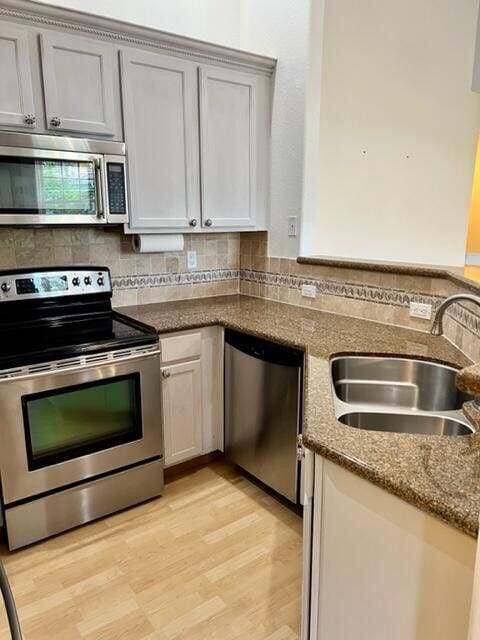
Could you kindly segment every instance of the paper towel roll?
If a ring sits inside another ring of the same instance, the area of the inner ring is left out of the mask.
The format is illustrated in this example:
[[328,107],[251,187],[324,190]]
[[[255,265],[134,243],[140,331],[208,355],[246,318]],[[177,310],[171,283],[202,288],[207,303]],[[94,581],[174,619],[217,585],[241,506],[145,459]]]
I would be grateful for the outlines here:
[[184,239],[182,234],[142,234],[140,235],[134,235],[132,240],[133,248],[136,253],[152,253],[172,251],[182,251],[184,248]]

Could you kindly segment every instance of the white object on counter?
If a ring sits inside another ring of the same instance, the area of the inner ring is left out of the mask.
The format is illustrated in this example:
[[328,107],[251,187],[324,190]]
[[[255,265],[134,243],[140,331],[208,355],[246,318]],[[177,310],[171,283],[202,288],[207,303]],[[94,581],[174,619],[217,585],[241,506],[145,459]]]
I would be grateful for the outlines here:
[[182,234],[141,234],[133,236],[132,241],[133,248],[136,253],[153,253],[162,252],[183,251],[184,247],[184,238]]

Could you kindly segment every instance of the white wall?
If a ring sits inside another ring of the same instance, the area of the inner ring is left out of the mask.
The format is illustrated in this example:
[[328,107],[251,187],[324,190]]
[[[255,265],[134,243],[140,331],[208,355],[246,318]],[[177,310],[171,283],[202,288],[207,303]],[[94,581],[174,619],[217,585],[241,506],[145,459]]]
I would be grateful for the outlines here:
[[[321,83],[320,126],[316,129],[309,120],[308,141],[315,137],[319,153],[307,156],[307,185],[305,216],[302,233],[302,253],[455,265],[463,265],[466,227],[472,181],[475,148],[480,122],[480,95],[470,92],[478,0],[325,0],[325,14],[319,11],[317,21],[324,21],[322,73],[315,78]],[[321,45],[321,32],[316,41]]]
[[206,40],[233,47],[240,47],[240,33],[242,21],[242,0],[35,0],[40,3],[54,5],[112,18],[169,32],[177,33],[202,40]]
[[310,0],[55,0],[49,2],[37,1],[83,11],[155,28],[276,57],[279,61],[276,76],[273,110],[272,139],[270,250],[272,255],[297,257],[298,253],[299,238],[287,238],[287,217],[293,215],[301,216],[306,68],[308,60],[308,37]]
[[310,0],[245,0],[246,8],[242,38],[242,48],[260,51],[278,58],[273,109],[271,183],[271,210],[269,240],[269,251],[272,256],[297,257],[299,249],[299,238],[288,238],[287,216],[297,216],[300,225],[302,202],[306,76],[308,63]]

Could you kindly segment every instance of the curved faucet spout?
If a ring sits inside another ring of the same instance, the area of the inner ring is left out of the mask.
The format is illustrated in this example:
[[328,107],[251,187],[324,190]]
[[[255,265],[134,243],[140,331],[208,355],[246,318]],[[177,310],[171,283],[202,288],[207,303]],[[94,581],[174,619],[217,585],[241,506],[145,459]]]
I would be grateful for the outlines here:
[[443,318],[446,311],[451,305],[457,302],[462,301],[472,302],[480,306],[480,297],[472,294],[455,294],[445,299],[438,308],[435,314],[434,320],[430,332],[432,335],[439,336],[443,334]]

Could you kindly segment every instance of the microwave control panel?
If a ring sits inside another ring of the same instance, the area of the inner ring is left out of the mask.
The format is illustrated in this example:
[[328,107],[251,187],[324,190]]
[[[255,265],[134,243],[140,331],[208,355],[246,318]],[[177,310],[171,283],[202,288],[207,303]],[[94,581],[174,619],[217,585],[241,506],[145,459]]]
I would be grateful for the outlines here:
[[107,178],[109,211],[110,215],[127,215],[126,193],[125,184],[126,179],[125,174],[125,165],[121,162],[107,162]]

